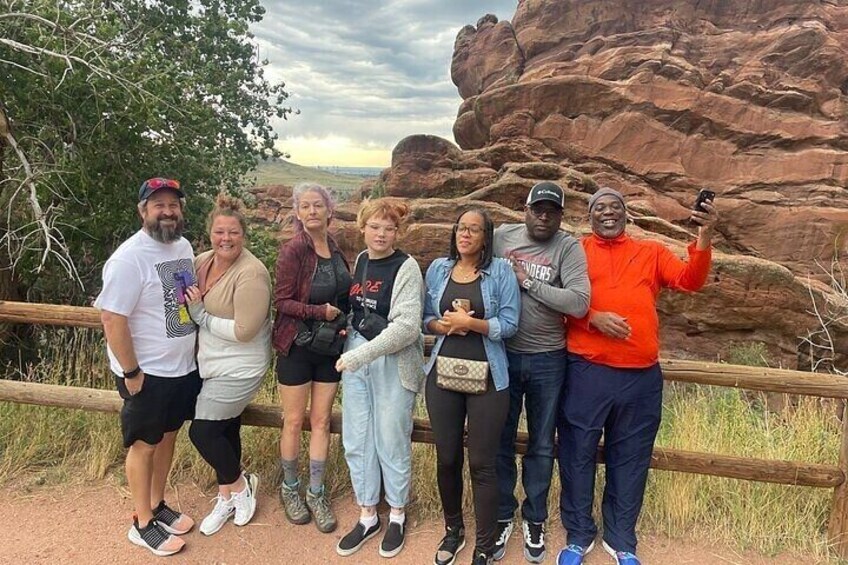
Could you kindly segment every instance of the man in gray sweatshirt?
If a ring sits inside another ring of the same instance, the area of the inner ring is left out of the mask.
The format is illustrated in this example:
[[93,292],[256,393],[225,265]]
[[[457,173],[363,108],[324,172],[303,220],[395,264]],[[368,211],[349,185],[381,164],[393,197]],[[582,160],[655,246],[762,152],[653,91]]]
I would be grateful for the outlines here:
[[557,410],[566,372],[566,362],[564,314],[581,317],[588,312],[590,289],[584,250],[575,238],[560,230],[565,194],[557,184],[545,181],[533,185],[526,200],[524,224],[504,224],[495,230],[494,254],[511,260],[522,291],[520,320],[517,334],[506,342],[509,370],[510,410],[502,434],[497,463],[497,470],[500,494],[495,560],[500,560],[505,555],[505,547],[513,528],[514,513],[519,505],[514,493],[517,477],[515,454],[515,441],[522,406],[526,406],[526,416],[529,439],[527,452],[522,459],[522,482],[526,496],[521,506],[525,558],[531,563],[542,563],[545,558],[545,523],[547,519],[547,501],[555,456],[554,443]]

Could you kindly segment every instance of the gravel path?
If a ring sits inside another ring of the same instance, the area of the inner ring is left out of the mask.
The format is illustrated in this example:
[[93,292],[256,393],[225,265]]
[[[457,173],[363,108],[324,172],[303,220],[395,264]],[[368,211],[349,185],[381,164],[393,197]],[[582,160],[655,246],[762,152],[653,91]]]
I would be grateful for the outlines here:
[[[0,563],[39,563],[136,564],[156,562],[175,564],[233,564],[273,563],[314,564],[335,563],[353,565],[386,564],[391,562],[377,555],[379,537],[371,541],[358,553],[347,558],[336,556],[335,545],[357,517],[357,509],[348,495],[333,502],[340,519],[340,528],[332,534],[320,534],[313,525],[293,526],[287,522],[276,499],[268,494],[262,495],[256,516],[249,525],[239,528],[230,523],[214,536],[206,537],[194,531],[185,536],[187,545],[184,551],[171,558],[158,558],[130,544],[125,537],[132,510],[126,489],[103,482],[90,485],[32,487],[27,492],[13,489],[7,492],[0,517]],[[649,535],[641,538],[640,555],[646,565],[677,565],[709,563],[749,565],[811,563],[808,557],[788,555],[765,557],[714,546]],[[410,526],[405,549],[392,561],[397,564],[431,564],[434,550],[443,533],[442,525],[434,521],[413,522]],[[194,485],[182,485],[167,498],[198,521],[211,509],[210,497]],[[524,564],[519,534],[514,532],[503,564]],[[546,563],[555,563],[556,550],[563,542],[563,530],[555,523],[548,538],[549,553]],[[588,556],[587,565],[611,564],[612,560],[600,548]],[[463,565],[471,562],[471,543],[456,562]]]

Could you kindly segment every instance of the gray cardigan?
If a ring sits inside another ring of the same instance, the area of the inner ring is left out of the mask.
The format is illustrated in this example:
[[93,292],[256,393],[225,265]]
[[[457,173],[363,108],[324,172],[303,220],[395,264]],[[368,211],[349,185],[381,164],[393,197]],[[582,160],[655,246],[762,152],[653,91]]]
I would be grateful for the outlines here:
[[399,376],[402,386],[408,390],[417,393],[422,391],[425,375],[423,368],[423,336],[421,332],[421,322],[423,315],[424,283],[420,268],[416,260],[410,256],[399,268],[393,286],[387,327],[374,339],[342,354],[341,359],[348,370],[354,371],[382,356],[395,354],[397,358]]

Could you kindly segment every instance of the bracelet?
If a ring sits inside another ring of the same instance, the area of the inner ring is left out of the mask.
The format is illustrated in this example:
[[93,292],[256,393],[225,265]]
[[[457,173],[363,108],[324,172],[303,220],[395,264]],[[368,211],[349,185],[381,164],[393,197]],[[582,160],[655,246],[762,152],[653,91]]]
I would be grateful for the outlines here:
[[123,374],[125,378],[131,379],[136,377],[141,371],[140,366],[137,365],[135,368],[129,371],[124,371]]

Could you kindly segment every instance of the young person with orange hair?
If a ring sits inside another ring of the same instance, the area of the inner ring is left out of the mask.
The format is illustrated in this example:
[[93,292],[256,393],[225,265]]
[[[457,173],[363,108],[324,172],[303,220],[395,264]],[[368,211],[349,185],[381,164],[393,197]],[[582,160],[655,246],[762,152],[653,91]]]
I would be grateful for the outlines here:
[[382,528],[376,511],[382,483],[391,512],[379,552],[382,557],[393,557],[403,549],[405,535],[405,507],[408,501],[412,467],[411,437],[415,399],[424,382],[422,325],[424,288],[422,274],[415,259],[396,248],[397,238],[409,214],[407,205],[395,199],[383,198],[364,202],[358,211],[357,223],[367,248],[357,258],[350,294],[352,314],[345,351],[335,365],[342,374],[343,402],[342,438],[353,487],[361,511],[359,521],[337,544],[337,554],[347,556],[356,552]]

